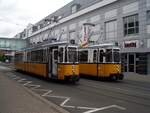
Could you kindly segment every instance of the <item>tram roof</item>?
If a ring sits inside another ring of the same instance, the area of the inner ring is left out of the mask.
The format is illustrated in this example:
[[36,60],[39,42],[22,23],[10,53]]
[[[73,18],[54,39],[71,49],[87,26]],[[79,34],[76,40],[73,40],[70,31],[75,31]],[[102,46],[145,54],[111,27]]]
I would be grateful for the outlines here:
[[104,47],[114,47],[116,45],[113,43],[104,43],[102,44],[90,45],[89,48],[93,48]]
[[74,45],[70,45],[67,41],[64,41],[60,42],[56,42],[43,44],[37,45],[30,47],[24,48],[19,52],[29,50],[38,50],[42,49],[46,47],[54,47],[58,46],[69,45],[69,47],[77,47]]

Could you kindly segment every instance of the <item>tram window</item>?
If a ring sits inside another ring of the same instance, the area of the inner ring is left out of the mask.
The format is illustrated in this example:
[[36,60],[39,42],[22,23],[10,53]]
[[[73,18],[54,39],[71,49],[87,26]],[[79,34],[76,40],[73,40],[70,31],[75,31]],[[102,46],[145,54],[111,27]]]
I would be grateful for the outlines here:
[[59,53],[59,62],[63,62],[63,55],[64,49],[62,48],[60,48]]
[[85,51],[80,51],[79,54],[79,61],[82,62],[87,62],[88,60],[88,51],[87,50]]
[[43,62],[47,62],[47,52],[45,48],[43,51]]
[[94,50],[93,55],[93,62],[97,62],[97,50]]
[[103,58],[105,55],[104,54],[104,50],[100,50],[99,62],[102,63],[103,63]]
[[78,60],[77,49],[72,47],[69,47],[68,50],[68,58],[69,62],[77,62]]
[[23,54],[16,54],[15,57],[15,61],[22,61],[23,59]]
[[36,55],[35,51],[32,51],[31,54],[31,61],[35,62],[36,60]]
[[112,49],[106,49],[106,62],[112,62]]
[[120,62],[120,56],[119,49],[115,49],[113,50],[114,52],[114,62]]
[[54,51],[54,60],[58,60],[58,51]]
[[31,56],[30,58],[30,52],[28,52],[27,55],[27,61],[30,61]]
[[38,50],[36,51],[32,51],[31,54],[31,61],[36,62],[43,62],[43,50]]

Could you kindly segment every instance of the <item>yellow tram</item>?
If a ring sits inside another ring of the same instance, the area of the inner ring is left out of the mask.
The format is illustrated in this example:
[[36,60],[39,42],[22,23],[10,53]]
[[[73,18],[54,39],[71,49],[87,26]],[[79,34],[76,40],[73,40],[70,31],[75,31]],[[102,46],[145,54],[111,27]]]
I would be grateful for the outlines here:
[[120,48],[116,47],[111,44],[103,44],[99,45],[95,45],[88,47],[79,49],[79,72],[81,76],[85,76],[101,78],[108,78],[112,80],[122,80],[124,76],[123,75],[121,69],[120,52]]
[[74,82],[79,81],[79,74],[78,55],[78,47],[74,45],[71,45],[65,42],[54,42],[56,43],[51,43],[39,46],[40,45],[31,48],[27,48],[21,51],[16,52],[15,55],[15,67],[18,71],[19,70],[31,73],[47,78],[49,78],[61,80],[68,80]]

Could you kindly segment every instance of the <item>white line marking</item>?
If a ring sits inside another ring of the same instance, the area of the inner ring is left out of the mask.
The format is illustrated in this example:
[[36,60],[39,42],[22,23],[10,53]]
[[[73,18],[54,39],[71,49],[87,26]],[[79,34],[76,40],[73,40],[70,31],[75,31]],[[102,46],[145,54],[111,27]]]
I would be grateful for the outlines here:
[[69,97],[57,96],[51,95],[47,95],[51,93],[49,92],[47,92],[47,94],[43,94],[42,96],[52,98],[65,99],[60,105],[62,107],[71,108],[75,108],[75,106],[71,106],[65,105],[70,99]]
[[41,87],[41,85],[37,85],[31,84],[30,86],[30,83],[28,86],[33,88],[29,88],[32,90],[36,90],[36,89]]
[[100,107],[102,108],[97,108],[83,107],[77,107],[77,109],[86,109],[89,110],[83,113],[91,113],[104,110],[106,109],[115,108],[122,110],[126,110],[126,108],[116,105],[109,105],[111,106]]
[[28,79],[26,79],[21,79],[16,82],[26,82],[24,81]]
[[31,83],[33,82],[31,81],[26,81],[26,83],[22,85],[26,86]]
[[47,92],[40,96],[46,96],[50,94],[51,92],[52,94],[52,90],[50,90]]
[[112,107],[117,108],[121,110],[125,110],[127,109],[121,106],[116,105],[112,105]]
[[68,108],[75,108],[75,106],[71,106],[65,105],[69,100],[70,102],[70,98],[67,98],[65,101],[60,104],[60,106]]

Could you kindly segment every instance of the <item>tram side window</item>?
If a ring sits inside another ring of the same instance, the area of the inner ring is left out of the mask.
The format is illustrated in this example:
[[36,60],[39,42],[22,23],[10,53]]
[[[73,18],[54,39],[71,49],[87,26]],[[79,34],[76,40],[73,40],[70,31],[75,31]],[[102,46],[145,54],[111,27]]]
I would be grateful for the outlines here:
[[97,50],[94,50],[93,55],[93,62],[97,62]]
[[43,50],[38,50],[36,51],[32,51],[31,54],[31,61],[36,62],[43,62]]
[[58,51],[54,51],[54,60],[58,60]]
[[78,61],[78,57],[76,48],[70,47],[68,49],[68,58],[69,62],[77,62]]
[[121,59],[119,49],[115,49],[113,50],[114,52],[114,62],[120,62],[120,57]]
[[43,50],[39,50],[37,51],[36,51],[35,55],[36,53],[36,61],[39,62],[43,62]]
[[27,52],[27,61],[29,62],[31,60],[31,56],[30,52]]
[[79,54],[79,61],[82,62],[87,62],[88,60],[88,51],[80,51]]
[[104,50],[100,50],[99,62],[101,63],[105,62],[103,60],[104,55],[105,57]]
[[64,49],[62,48],[60,48],[59,53],[59,62],[63,62],[63,55]]
[[47,62],[47,53],[46,49],[44,50],[43,51],[43,62]]
[[35,51],[32,51],[31,54],[31,60],[32,62],[36,62],[36,55]]
[[21,54],[16,54],[15,57],[15,61],[22,61],[23,59],[23,55]]
[[37,61],[42,63],[43,61],[43,50],[38,50],[37,55]]
[[112,62],[112,49],[106,49],[106,54],[105,52],[106,56],[106,62]]

